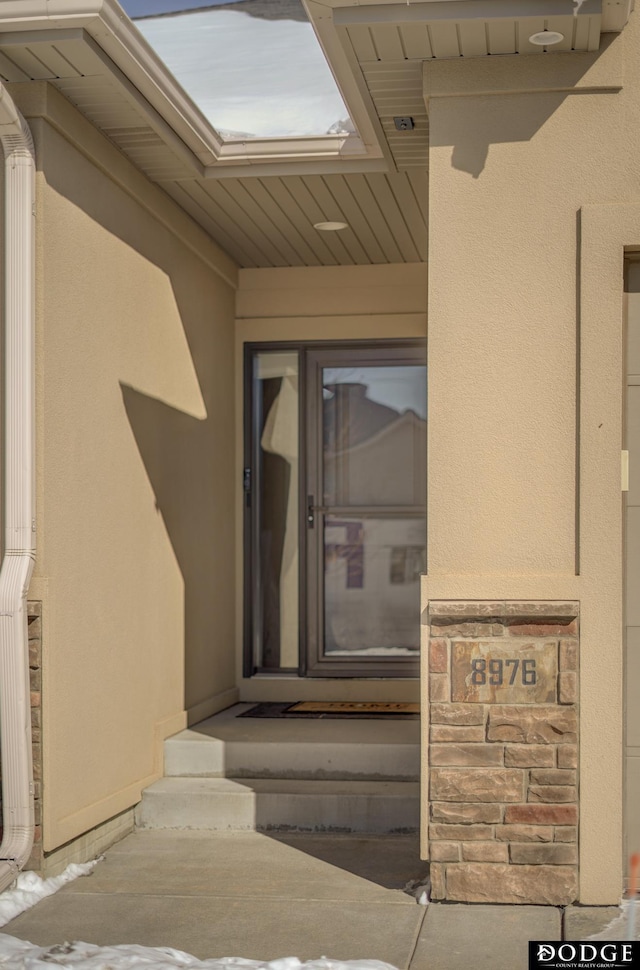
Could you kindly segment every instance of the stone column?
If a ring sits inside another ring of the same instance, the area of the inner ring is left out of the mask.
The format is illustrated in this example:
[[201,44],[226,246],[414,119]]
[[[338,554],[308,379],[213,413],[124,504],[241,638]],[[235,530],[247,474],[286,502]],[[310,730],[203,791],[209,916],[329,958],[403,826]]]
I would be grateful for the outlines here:
[[429,634],[429,732],[428,837],[433,899],[470,902],[566,905],[576,900],[578,891],[578,657],[578,603],[551,602],[491,602],[431,601],[428,606]]

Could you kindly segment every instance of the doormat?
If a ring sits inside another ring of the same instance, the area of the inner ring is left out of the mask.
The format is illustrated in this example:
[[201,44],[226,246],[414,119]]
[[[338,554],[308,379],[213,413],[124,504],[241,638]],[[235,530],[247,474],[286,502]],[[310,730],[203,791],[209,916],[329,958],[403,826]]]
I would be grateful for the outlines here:
[[272,718],[340,719],[344,718],[367,719],[376,719],[382,717],[389,719],[419,720],[420,705],[416,703],[394,702],[308,702],[283,703],[267,702],[258,704],[239,715],[239,717]]

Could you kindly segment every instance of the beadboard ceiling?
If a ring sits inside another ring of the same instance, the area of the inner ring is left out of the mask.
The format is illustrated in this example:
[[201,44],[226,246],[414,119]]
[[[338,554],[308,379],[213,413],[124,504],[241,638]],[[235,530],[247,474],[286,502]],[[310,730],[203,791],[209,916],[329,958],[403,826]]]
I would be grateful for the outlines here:
[[[104,0],[104,14],[89,16],[81,0],[72,5],[73,17],[55,19],[35,6],[36,14],[21,21],[16,14],[36,2],[0,4],[0,78],[10,83],[44,79],[52,84],[115,144],[142,172],[165,189],[242,268],[422,262],[427,259],[427,190],[428,122],[422,90],[422,63],[429,59],[543,52],[527,41],[533,31],[547,27],[565,34],[560,50],[597,50],[602,29],[623,29],[631,0],[584,0],[576,17],[570,0],[438,0],[357,4],[352,0],[304,0],[307,10],[364,139],[360,149],[334,139],[314,146],[278,145],[221,145],[212,129],[111,0]],[[343,221],[349,228],[337,233],[323,233],[313,228],[316,222]],[[397,131],[394,116],[411,116],[413,130]]]

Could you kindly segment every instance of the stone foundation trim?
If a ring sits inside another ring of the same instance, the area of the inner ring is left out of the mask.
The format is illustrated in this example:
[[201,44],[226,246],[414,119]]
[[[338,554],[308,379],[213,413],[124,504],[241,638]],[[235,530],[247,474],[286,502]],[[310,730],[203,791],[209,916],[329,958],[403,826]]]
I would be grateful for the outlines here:
[[433,899],[464,902],[519,903],[561,906],[574,902],[578,891],[579,784],[578,769],[579,719],[579,611],[577,602],[432,601],[428,604],[429,638],[427,688],[430,700],[429,751],[428,837]]
[[30,599],[27,603],[27,618],[30,688],[32,747],[32,756],[34,787],[34,816],[35,822],[33,847],[25,869],[30,870],[42,871],[43,854],[42,837],[42,602]]

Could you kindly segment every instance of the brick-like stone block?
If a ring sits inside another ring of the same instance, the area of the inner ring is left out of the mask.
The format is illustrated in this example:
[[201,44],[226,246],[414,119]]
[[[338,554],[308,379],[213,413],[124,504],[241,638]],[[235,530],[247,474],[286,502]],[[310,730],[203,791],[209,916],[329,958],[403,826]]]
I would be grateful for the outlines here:
[[36,727],[40,728],[42,718],[41,711],[40,707],[31,707],[31,720],[32,728]]
[[556,826],[554,830],[554,841],[559,842],[577,842],[577,826]]
[[555,750],[551,745],[519,744],[507,744],[505,747],[505,765],[509,767],[553,767],[555,764]]
[[490,708],[487,735],[488,740],[536,744],[545,743],[552,744],[575,743],[577,738],[577,716],[575,708],[551,706],[496,705]]
[[432,724],[464,725],[483,725],[485,716],[483,707],[476,704],[470,704],[458,703],[454,704],[448,703],[432,703],[430,709],[430,719]]
[[559,647],[559,669],[562,671],[577,671],[578,667],[578,640],[561,640]]
[[431,860],[435,862],[456,862],[460,861],[460,847],[458,842],[446,842],[434,842],[431,847],[430,852]]
[[434,725],[431,725],[430,732],[430,742],[481,742],[485,741],[485,729],[483,725],[476,726]]
[[527,802],[543,803],[572,802],[577,801],[577,790],[575,786],[557,785],[530,785],[527,794]]
[[578,602],[562,601],[506,601],[504,605],[504,616],[517,616],[527,619],[536,619],[540,617],[569,617],[573,620],[578,614]]
[[429,645],[429,670],[433,673],[446,673],[448,669],[448,650],[446,640],[441,638],[431,638]]
[[497,826],[495,830],[495,836],[496,840],[506,842],[510,841],[519,842],[553,842],[554,828],[550,826],[518,824],[506,824]]
[[41,693],[38,691],[31,691],[30,698],[30,704],[32,708],[41,706]]
[[29,655],[29,667],[32,669],[38,669],[40,666],[40,640],[33,640],[28,643]]
[[41,756],[41,744],[32,744],[33,754],[33,776],[34,780],[41,781],[42,779]]
[[505,823],[518,823],[548,825],[575,825],[578,821],[578,809],[576,804],[534,804],[530,803],[521,805],[508,805],[505,810]]
[[577,779],[575,770],[559,769],[553,769],[549,770],[543,769],[535,769],[530,771],[530,783],[538,785],[567,785],[575,786]]
[[38,600],[29,600],[27,603],[27,614],[29,617],[36,616],[40,616],[42,611],[42,602]]
[[430,617],[443,617],[454,619],[461,617],[471,618],[482,617],[494,617],[502,615],[505,611],[505,601],[476,601],[454,600],[439,600],[430,602],[428,608]]
[[577,846],[573,844],[556,842],[552,843],[530,843],[522,844],[510,843],[510,859],[512,864],[537,865],[576,865],[578,860],[577,851]]
[[578,702],[578,686],[577,673],[573,671],[567,671],[559,673],[558,684],[558,699],[561,704],[573,704]]
[[555,621],[550,616],[539,622],[517,619],[513,620],[508,619],[507,633],[512,636],[526,636],[537,637],[560,636],[566,637],[573,636],[577,633],[577,619],[559,618]]
[[467,825],[463,824],[436,824],[429,825],[429,838],[433,840],[443,840],[447,841],[460,840],[472,841],[481,840],[488,840],[492,838],[493,829],[490,825],[480,824],[471,824]]
[[566,744],[558,747],[557,752],[557,763],[559,768],[577,768],[578,762],[578,750],[577,745]]
[[29,672],[30,678],[30,686],[32,691],[41,691],[41,673],[40,669],[35,669],[31,668]]
[[448,802],[431,802],[430,809],[430,817],[433,822],[464,823],[499,823],[502,819],[503,809],[501,805],[488,803],[475,803],[471,804]]
[[432,900],[446,899],[445,874],[445,865],[438,863],[432,863],[430,866],[430,879],[431,885],[430,894]]
[[442,702],[448,700],[450,693],[450,682],[447,674],[429,674],[429,697],[431,702]]
[[41,615],[28,615],[28,621],[27,631],[29,640],[40,639],[42,632],[42,628]]
[[472,863],[455,863],[447,865],[446,896],[449,901],[562,906],[570,904],[576,899],[578,889],[577,872],[573,867],[541,865],[534,866]]
[[524,774],[521,770],[515,769],[485,768],[433,768],[431,772],[430,791],[433,800],[443,801],[484,802],[519,802],[523,800]]
[[463,861],[497,863],[505,863],[509,861],[508,854],[509,848],[506,843],[485,842],[463,842],[461,847],[462,849],[462,857]]
[[430,748],[429,758],[432,766],[502,766],[503,762],[503,746],[498,744],[471,743],[463,744],[443,743],[441,744],[433,744]]
[[502,636],[504,631],[503,625],[489,620],[476,620],[447,622],[447,619],[432,621],[431,628],[434,637],[457,637],[484,638]]

